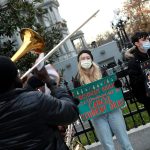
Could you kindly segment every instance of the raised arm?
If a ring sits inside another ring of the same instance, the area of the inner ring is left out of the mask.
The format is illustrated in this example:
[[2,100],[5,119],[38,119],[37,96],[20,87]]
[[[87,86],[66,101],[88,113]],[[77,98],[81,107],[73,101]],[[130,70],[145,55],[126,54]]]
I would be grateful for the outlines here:
[[47,96],[43,94],[42,94],[40,98],[41,98],[40,111],[42,112],[42,116],[49,125],[66,125],[71,123],[77,120],[79,115],[77,106],[74,102],[72,97],[70,96],[69,95],[65,90],[61,88],[57,88],[56,90],[55,88],[55,97],[51,96]]

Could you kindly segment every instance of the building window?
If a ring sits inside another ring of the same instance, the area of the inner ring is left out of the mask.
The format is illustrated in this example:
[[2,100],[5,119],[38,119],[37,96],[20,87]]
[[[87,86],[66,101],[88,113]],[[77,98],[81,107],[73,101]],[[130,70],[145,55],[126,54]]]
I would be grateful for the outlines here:
[[53,12],[52,7],[50,7],[50,11]]

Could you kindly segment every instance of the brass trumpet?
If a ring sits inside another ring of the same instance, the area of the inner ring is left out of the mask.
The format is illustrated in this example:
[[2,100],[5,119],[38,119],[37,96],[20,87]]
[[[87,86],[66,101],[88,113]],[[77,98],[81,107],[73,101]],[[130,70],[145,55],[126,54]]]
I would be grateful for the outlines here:
[[42,37],[36,32],[31,29],[27,28],[23,28],[21,31],[20,36],[21,34],[21,38],[23,41],[23,43],[19,49],[13,56],[11,59],[14,63],[15,62],[25,55],[27,53],[30,51],[34,51],[38,53],[44,52],[43,51],[44,45],[44,41]]

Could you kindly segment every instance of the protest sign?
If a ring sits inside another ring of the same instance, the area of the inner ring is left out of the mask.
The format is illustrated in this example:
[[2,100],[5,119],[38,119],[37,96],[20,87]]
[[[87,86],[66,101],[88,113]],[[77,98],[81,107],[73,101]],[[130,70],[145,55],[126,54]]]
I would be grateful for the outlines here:
[[145,82],[146,94],[149,98],[150,96],[150,60],[149,60],[147,61],[146,61],[142,63],[141,64],[141,68],[145,77]]
[[89,84],[84,85],[80,87],[73,89],[72,92],[73,96],[79,99],[80,100],[79,109],[80,115],[83,121],[85,121],[102,114],[110,112],[120,107],[124,106],[125,103],[122,92],[120,88],[115,88],[114,85],[114,80],[115,82],[117,78],[116,75],[111,75],[96,81]]

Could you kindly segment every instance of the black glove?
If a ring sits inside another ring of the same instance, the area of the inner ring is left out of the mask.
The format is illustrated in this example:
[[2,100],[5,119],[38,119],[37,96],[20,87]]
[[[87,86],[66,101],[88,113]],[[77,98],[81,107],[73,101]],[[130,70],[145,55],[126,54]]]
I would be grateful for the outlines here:
[[122,82],[118,79],[114,82],[114,86],[117,88],[121,88],[122,86]]
[[78,98],[74,98],[73,96],[73,102],[77,105],[79,105],[80,102]]
[[34,76],[33,76],[29,78],[27,82],[28,85],[34,89],[44,86],[44,82],[43,82],[36,77]]

